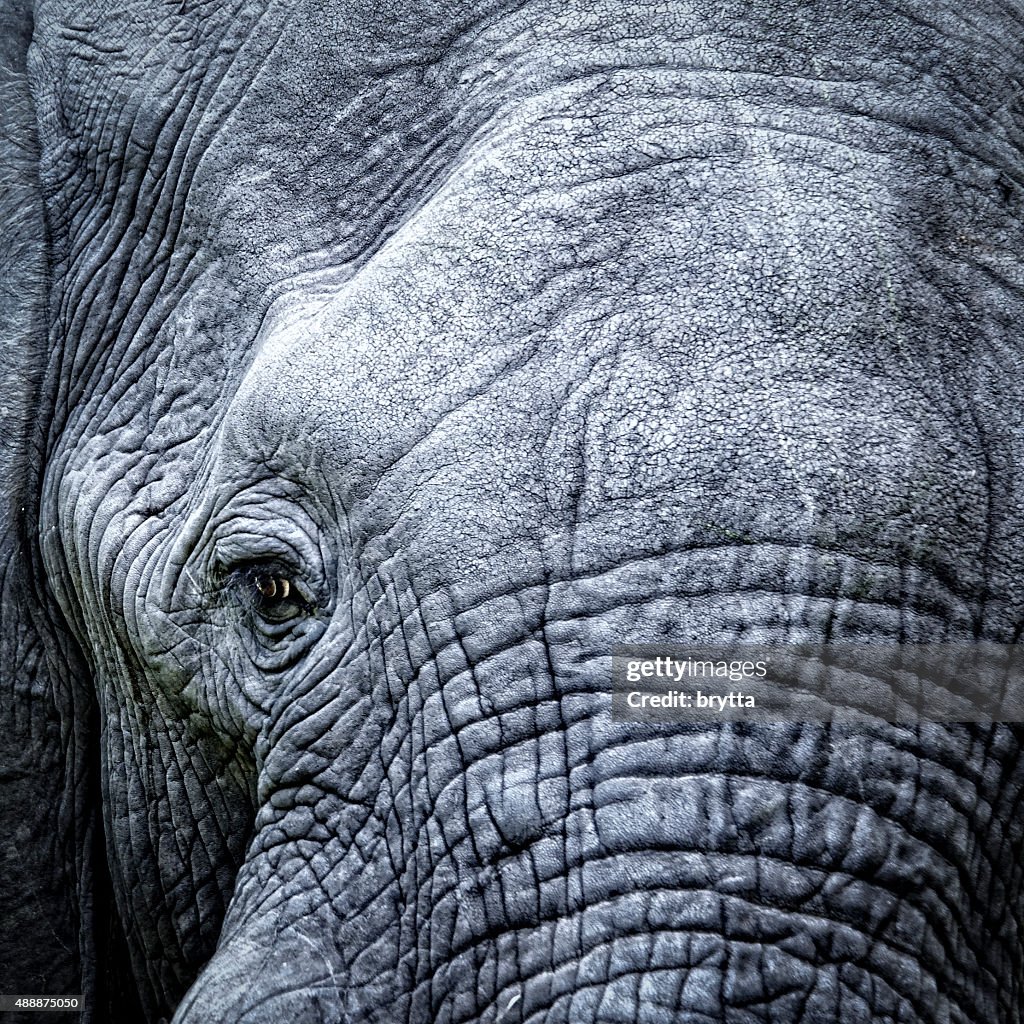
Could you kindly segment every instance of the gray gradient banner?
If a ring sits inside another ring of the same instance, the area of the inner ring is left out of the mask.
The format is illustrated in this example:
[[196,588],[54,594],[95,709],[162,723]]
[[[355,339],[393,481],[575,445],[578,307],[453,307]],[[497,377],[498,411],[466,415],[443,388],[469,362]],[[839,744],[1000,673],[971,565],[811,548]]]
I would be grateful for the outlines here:
[[618,720],[657,722],[761,721],[815,721],[858,722],[880,720],[897,723],[940,722],[1024,722],[1024,645],[974,644],[798,644],[773,646],[736,643],[708,645],[638,645],[614,647],[612,651],[613,696],[612,717]]

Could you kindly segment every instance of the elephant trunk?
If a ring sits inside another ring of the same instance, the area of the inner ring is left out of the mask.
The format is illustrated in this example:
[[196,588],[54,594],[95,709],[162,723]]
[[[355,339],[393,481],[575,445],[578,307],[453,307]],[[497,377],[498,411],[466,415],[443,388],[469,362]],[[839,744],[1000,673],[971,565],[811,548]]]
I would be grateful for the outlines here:
[[608,654],[613,643],[747,637],[768,640],[953,635],[966,607],[923,569],[877,557],[761,539],[716,541],[680,511],[663,528],[652,514],[643,530],[598,508],[584,527],[602,536],[587,561],[553,532],[546,546],[474,550],[473,520],[441,542],[437,494],[396,556],[377,551],[372,612],[362,624],[331,620],[342,659],[326,658],[277,698],[280,710],[260,733],[257,830],[238,878],[217,953],[182,1006],[175,1023],[280,1021],[443,1024],[519,1021],[620,1022],[779,1020],[800,1024],[900,1021],[928,1024],[1019,1021],[1024,821],[1016,810],[1024,780],[1018,731],[1006,726],[830,727],[823,725],[649,725],[614,721],[608,714]]
[[923,1023],[1019,1020],[1021,877],[1005,850],[1021,848],[1019,736],[1009,727],[879,726],[858,731],[820,724],[648,725],[613,721],[596,693],[608,685],[595,657],[596,635],[577,624],[547,623],[548,638],[508,650],[502,686],[486,663],[445,669],[439,683],[425,666],[395,704],[379,691],[361,721],[381,753],[355,770],[352,734],[332,724],[301,755],[288,744],[296,722],[282,725],[265,760],[258,832],[238,881],[217,953],[179,1010],[175,1022],[430,1022],[569,1021],[573,1024],[777,1019],[799,1024],[893,1020]]

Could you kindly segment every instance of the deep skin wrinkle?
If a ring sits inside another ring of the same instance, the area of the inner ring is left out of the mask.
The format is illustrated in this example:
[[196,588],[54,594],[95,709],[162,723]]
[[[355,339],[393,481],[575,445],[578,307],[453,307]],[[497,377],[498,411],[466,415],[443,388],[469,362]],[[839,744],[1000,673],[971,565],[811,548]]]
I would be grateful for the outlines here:
[[24,517],[36,556],[9,555],[36,614],[3,625],[15,659],[41,645],[92,713],[56,699],[54,718],[78,723],[101,801],[109,887],[146,1020],[385,1022],[554,1021],[1016,1022],[1022,1013],[1020,735],[1014,727],[647,726],[609,721],[606,659],[612,643],[726,639],[1016,640],[1022,621],[1021,375],[1019,10],[986,4],[963,13],[937,5],[539,3],[517,5],[174,4],[119,8],[39,2],[26,74],[39,142],[38,187],[47,240],[46,353],[33,377],[42,408],[29,436],[42,465]]

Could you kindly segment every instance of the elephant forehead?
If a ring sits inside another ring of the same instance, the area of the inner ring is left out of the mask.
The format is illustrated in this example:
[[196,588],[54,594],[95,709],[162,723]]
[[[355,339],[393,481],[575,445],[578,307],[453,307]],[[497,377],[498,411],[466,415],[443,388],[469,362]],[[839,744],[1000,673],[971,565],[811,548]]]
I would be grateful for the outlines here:
[[617,537],[645,535],[664,543],[809,536],[864,548],[929,531],[934,543],[984,544],[990,453],[1014,444],[1007,430],[992,436],[984,423],[1009,415],[1020,382],[1000,379],[990,353],[976,349],[969,324],[950,329],[949,300],[924,279],[898,196],[878,193],[876,166],[836,179],[828,148],[815,160],[796,159],[768,132],[726,180],[715,160],[673,159],[693,151],[693,138],[663,135],[664,115],[637,120],[636,153],[656,137],[663,143],[660,159],[636,162],[615,175],[581,143],[596,128],[565,116],[554,130],[543,112],[565,101],[548,96],[529,127],[496,137],[353,278],[313,297],[298,295],[288,315],[271,322],[225,421],[225,462],[235,480],[283,449],[294,449],[291,462],[329,467],[323,476],[347,508],[358,504],[375,525],[404,519],[458,562],[467,550],[595,523]]
[[[730,39],[731,18],[705,6],[595,5],[569,24],[539,2],[479,20],[424,2],[413,16],[384,24],[369,10],[302,4],[226,132],[216,135],[187,189],[187,226],[213,240],[198,242],[197,266],[215,263],[188,293],[151,302],[167,323],[154,338],[153,316],[138,308],[111,325],[82,320],[82,332],[109,327],[118,337],[80,338],[83,401],[72,409],[69,444],[102,429],[106,451],[136,462],[141,436],[176,452],[198,424],[218,420],[248,356],[225,356],[250,349],[252,322],[237,311],[260,310],[287,277],[306,317],[301,330],[272,330],[232,409],[231,427],[257,455],[266,449],[245,431],[317,441],[368,485],[476,394],[521,393],[515,367],[535,376],[539,396],[530,421],[542,425],[565,406],[568,392],[616,365],[619,349],[642,347],[648,358],[699,378],[718,352],[778,344],[860,364],[903,344],[912,376],[931,337],[954,355],[964,337],[948,338],[944,289],[1009,318],[1006,290],[989,286],[987,274],[1004,272],[1003,253],[1019,251],[1020,232],[999,202],[998,175],[941,94],[916,76],[901,77],[902,102],[891,90],[805,76],[817,61],[779,44],[779,26],[755,21],[749,47]],[[90,75],[56,75],[65,92],[50,105],[72,120],[121,103],[141,136],[166,117],[146,104],[173,91],[140,83],[140,75],[180,75],[179,65],[151,57],[127,74],[110,74],[93,54]],[[818,38],[824,50],[851,46],[866,81],[897,38],[917,55],[932,27],[837,18],[836,38]],[[68,274],[68,308],[87,311],[75,289],[95,276],[89,245],[67,245],[85,256]],[[951,245],[975,246],[966,228],[985,240],[969,257],[987,265],[968,281]],[[308,61],[299,43],[322,16],[331,27]],[[119,285],[120,257],[108,260],[102,277],[119,296],[138,292]],[[152,213],[125,188],[117,193],[142,218]],[[167,45],[187,39],[184,25],[169,19]],[[137,251],[137,233],[118,228],[119,246]],[[960,325],[991,312],[980,307],[948,319]],[[189,388],[164,388],[167,374],[190,376]],[[424,82],[405,71],[423,62],[436,69]],[[83,446],[75,461],[89,474],[96,457]],[[286,140],[273,136],[273,125],[299,125]],[[136,43],[148,55],[154,42],[146,33]],[[115,379],[113,366],[143,366]],[[250,43],[270,35],[270,17]]]

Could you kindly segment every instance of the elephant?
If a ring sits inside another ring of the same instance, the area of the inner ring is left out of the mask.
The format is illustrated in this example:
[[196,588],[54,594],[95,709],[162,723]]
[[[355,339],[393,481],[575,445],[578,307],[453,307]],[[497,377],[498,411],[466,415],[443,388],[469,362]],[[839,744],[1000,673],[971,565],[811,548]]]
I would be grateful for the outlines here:
[[618,643],[1017,643],[1024,625],[1024,86],[1024,6],[1019,2],[727,0],[223,0],[5,0],[2,21],[0,621],[0,994],[80,995],[78,1012],[13,1012],[10,1021],[351,1024],[620,1024],[1015,1024],[1024,1018],[1024,766],[1019,722],[623,721],[608,713],[610,651]]

